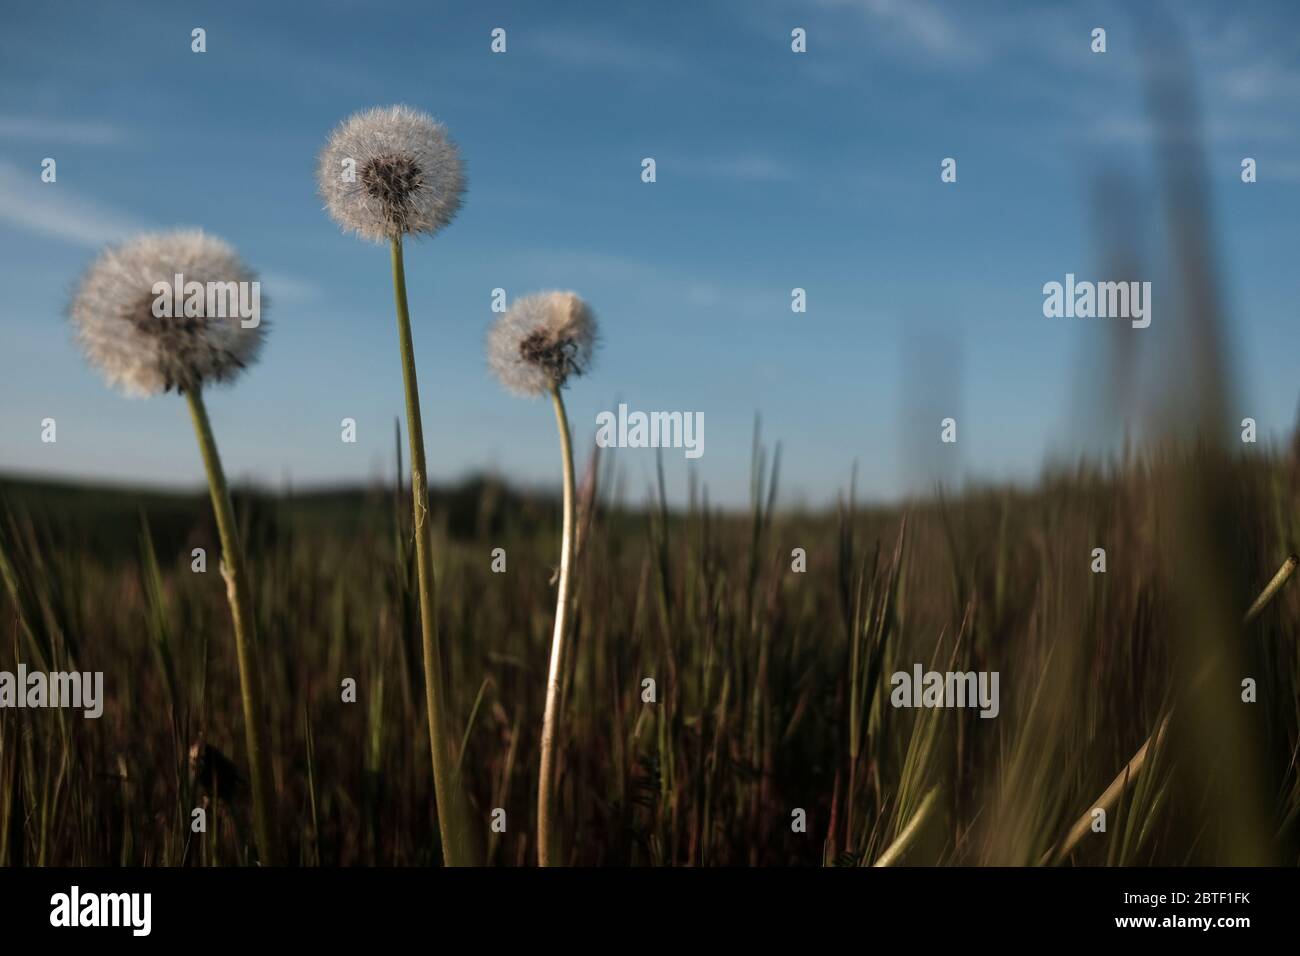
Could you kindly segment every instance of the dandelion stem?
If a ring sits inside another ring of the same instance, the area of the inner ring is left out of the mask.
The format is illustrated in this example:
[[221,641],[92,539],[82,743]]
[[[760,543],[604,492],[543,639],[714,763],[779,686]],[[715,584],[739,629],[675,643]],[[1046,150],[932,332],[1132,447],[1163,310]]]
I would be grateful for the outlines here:
[[392,269],[405,394],[411,469],[414,527],[427,709],[437,811],[445,864],[452,866],[476,865],[478,861],[463,790],[450,744],[451,732],[445,710],[445,693],[436,617],[434,572],[432,558],[432,530],[428,515],[427,473],[411,326],[407,298],[401,237],[392,237],[391,242]]
[[541,745],[538,797],[538,858],[540,867],[553,865],[555,847],[552,842],[552,817],[554,761],[560,691],[560,678],[571,585],[571,576],[575,539],[574,533],[575,511],[575,476],[571,438],[566,411],[559,386],[552,386],[550,391],[560,438],[563,467],[563,521],[560,568],[555,621],[549,666]]
[[261,711],[263,701],[260,674],[255,662],[256,631],[251,596],[228,487],[200,388],[194,387],[185,392],[203,458],[223,552],[222,572],[233,619],[253,802],[255,835],[262,865],[277,865],[281,863],[272,820],[272,781],[265,744],[266,734]]

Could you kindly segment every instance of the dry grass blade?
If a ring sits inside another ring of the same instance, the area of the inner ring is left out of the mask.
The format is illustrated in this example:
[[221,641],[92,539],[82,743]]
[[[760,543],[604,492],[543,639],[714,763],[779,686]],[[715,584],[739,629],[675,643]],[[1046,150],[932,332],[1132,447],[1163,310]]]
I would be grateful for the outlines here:
[[[1140,775],[1147,762],[1148,753],[1159,746],[1167,731],[1172,715],[1172,707],[1165,715],[1153,732],[1112,782],[1075,823],[1057,847],[1047,853],[1041,861],[1043,865],[1059,863],[1068,857],[1090,830],[1094,811],[1100,808],[1109,814],[1123,793]],[[1300,559],[1294,554],[1290,554],[1242,618],[1245,626],[1256,619],[1295,571]]]
[[937,806],[939,793],[939,787],[932,787],[926,794],[917,810],[892,844],[883,851],[872,866],[879,867],[888,867],[897,863],[907,852],[916,840],[918,834]]

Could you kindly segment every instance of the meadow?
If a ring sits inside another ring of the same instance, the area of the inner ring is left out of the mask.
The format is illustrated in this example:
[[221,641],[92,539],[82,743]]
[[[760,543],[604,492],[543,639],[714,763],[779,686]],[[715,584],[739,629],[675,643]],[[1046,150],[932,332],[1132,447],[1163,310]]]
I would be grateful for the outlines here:
[[[693,481],[689,507],[669,509],[663,487],[629,489],[612,454],[590,455],[579,480],[571,642],[563,664],[556,765],[557,861],[565,864],[670,866],[1296,863],[1300,856],[1299,585],[1285,583],[1244,627],[1239,621],[1300,538],[1300,464],[1293,449],[1231,456],[1192,446],[1047,471],[1033,488],[969,486],[882,508],[855,502],[849,475],[838,510],[778,510],[779,454],[755,438],[750,511],[724,512]],[[0,861],[13,865],[231,866],[255,862],[238,681],[212,508],[206,496],[5,478],[0,481],[0,670],[22,662],[104,673],[104,716],[88,721],[77,711],[0,709]],[[305,492],[234,489],[256,612],[257,658],[268,715],[274,825],[291,866],[435,865],[442,861],[427,737],[409,486]],[[439,622],[456,758],[477,846],[490,866],[535,864],[538,749],[554,603],[560,501],[485,478],[430,493]],[[1002,700],[995,720],[968,709],[891,707],[890,674],[917,666],[952,671],[998,671]],[[1065,839],[1168,714],[1169,721],[1108,807],[1105,830]],[[206,809],[207,832],[192,831],[193,809]],[[207,571],[193,571],[194,548],[206,549]],[[1096,547],[1106,548],[1106,572],[1092,570]],[[1243,702],[1243,678],[1256,681],[1254,702]]]

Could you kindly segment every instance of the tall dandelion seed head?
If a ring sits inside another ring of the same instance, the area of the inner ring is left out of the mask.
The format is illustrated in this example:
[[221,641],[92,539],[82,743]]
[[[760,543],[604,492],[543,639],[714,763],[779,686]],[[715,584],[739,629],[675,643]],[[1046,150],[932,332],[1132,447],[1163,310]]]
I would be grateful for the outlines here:
[[198,229],[144,234],[103,251],[84,274],[68,308],[77,339],[89,362],[103,373],[109,384],[133,396],[148,396],[175,389],[180,392],[231,380],[257,359],[264,341],[266,325],[259,312],[256,324],[246,328],[237,309],[227,309],[225,296],[217,314],[208,315],[210,297],[206,294],[186,313],[186,298],[159,306],[160,296],[153,291],[157,282],[172,287],[178,274],[185,283],[252,283],[257,278],[229,244]]
[[530,397],[544,395],[553,387],[562,388],[571,376],[581,375],[588,372],[597,338],[597,323],[588,305],[576,293],[565,291],[546,291],[519,298],[494,324],[488,333],[488,365],[504,387],[515,394]]
[[400,105],[370,109],[353,115],[334,129],[318,159],[317,176],[320,193],[330,216],[345,229],[367,240],[382,242],[405,235],[433,235],[449,224],[460,208],[465,187],[463,161],[443,125],[421,111]]

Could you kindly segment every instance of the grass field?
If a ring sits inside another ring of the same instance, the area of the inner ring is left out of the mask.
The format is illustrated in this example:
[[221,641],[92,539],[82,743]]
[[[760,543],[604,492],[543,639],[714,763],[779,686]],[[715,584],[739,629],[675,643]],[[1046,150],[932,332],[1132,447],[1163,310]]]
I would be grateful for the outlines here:
[[[1300,538],[1300,470],[1294,456],[1276,452],[1229,460],[1186,450],[1046,475],[1034,489],[973,488],[885,509],[855,505],[848,484],[838,513],[775,511],[778,460],[756,443],[751,512],[713,510],[700,489],[689,508],[669,511],[658,488],[626,494],[609,458],[580,481],[575,616],[565,665],[558,759],[559,860],[576,864],[693,865],[1039,864],[1296,863],[1300,841],[1298,587],[1292,581],[1244,628],[1239,620]],[[233,639],[207,495],[139,492],[8,479],[0,482],[0,665],[105,672],[106,709],[97,721],[70,710],[0,709],[0,861],[43,865],[241,865],[255,860]],[[234,495],[250,563],[276,798],[274,819],[289,862],[304,865],[431,865],[441,860],[427,741],[408,493],[396,487],[331,493]],[[488,863],[534,864],[538,745],[553,608],[559,501],[481,480],[433,494],[439,616],[460,768]],[[999,671],[1002,704],[995,720],[971,710],[891,707],[890,675],[919,663],[943,671]],[[1108,809],[1105,831],[1062,842],[1169,712],[1174,716]],[[207,573],[191,571],[193,548],[206,548]],[[191,830],[193,809],[207,808],[207,833]],[[1257,702],[1242,703],[1244,677],[1257,681]],[[1091,570],[1096,547],[1106,548],[1106,573]],[[356,702],[343,702],[344,679],[356,679]],[[493,549],[505,548],[506,571],[493,571]],[[806,550],[806,572],[793,570],[795,548]]]

